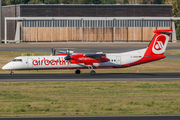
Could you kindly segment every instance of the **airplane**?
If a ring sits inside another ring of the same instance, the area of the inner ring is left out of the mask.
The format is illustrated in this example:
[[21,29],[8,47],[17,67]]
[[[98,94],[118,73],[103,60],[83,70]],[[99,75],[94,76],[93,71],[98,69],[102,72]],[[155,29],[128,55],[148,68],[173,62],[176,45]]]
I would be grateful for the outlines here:
[[81,73],[80,69],[90,69],[90,73],[91,75],[95,75],[97,73],[93,70],[95,69],[110,68],[122,68],[129,67],[153,61],[158,60],[165,58],[164,53],[169,40],[170,36],[173,31],[174,30],[155,30],[154,32],[155,34],[148,47],[146,48],[128,52],[120,53],[105,53],[101,52],[95,53],[74,53],[72,50],[68,49],[66,51],[56,51],[60,53],[62,54],[55,54],[56,50],[52,48],[52,53],[54,53],[50,56],[20,56],[13,59],[13,60],[2,67],[3,70],[9,70],[11,74],[15,74],[11,71],[16,70],[35,70],[56,69],[76,69],[74,74],[79,74]]

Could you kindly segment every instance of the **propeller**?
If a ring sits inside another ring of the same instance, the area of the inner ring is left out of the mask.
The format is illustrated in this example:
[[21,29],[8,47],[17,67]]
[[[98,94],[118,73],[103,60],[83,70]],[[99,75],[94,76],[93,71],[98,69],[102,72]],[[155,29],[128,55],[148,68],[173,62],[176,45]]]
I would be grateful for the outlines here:
[[[57,50],[58,53],[65,54],[66,52],[66,56],[63,58],[65,59],[67,64],[67,69],[68,67],[68,62],[70,65],[70,70],[71,68],[71,58],[72,60],[71,55],[75,52],[73,51],[68,48],[64,48],[65,50],[66,51],[61,51],[57,49]],[[54,49],[52,47],[52,53],[54,53],[54,50],[56,51],[56,49]],[[73,49],[75,48],[70,48]],[[62,49],[62,48],[61,47],[61,49]],[[53,55],[54,55],[55,54],[53,54]]]
[[70,70],[71,68],[71,62],[70,49],[66,49],[66,53],[67,55],[64,59],[68,62],[67,64],[67,69],[68,67],[68,63],[70,64]]
[[70,60],[71,58],[70,53],[70,49],[67,49],[66,52],[67,56],[63,59],[67,60]]
[[53,55],[57,54],[56,53],[56,49],[54,49]]
[[52,48],[52,55],[54,56],[56,53],[56,49],[54,48]]

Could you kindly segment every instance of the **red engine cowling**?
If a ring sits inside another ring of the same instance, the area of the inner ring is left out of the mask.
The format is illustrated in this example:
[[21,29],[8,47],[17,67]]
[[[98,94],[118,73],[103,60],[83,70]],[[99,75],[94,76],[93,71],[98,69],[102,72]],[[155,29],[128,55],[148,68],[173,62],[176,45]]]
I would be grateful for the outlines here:
[[83,55],[85,54],[78,54],[76,55],[71,55],[71,63],[75,63],[73,64],[78,63],[85,63],[87,65],[93,65],[93,63],[98,63],[107,62],[110,60],[104,56],[92,57],[88,57]]

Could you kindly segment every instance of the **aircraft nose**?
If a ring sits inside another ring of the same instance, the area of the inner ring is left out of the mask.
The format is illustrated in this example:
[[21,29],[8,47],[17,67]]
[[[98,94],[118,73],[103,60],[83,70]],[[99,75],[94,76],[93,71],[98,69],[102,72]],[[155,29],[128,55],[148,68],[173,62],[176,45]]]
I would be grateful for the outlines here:
[[5,70],[9,70],[9,65],[7,64],[3,66],[2,69]]

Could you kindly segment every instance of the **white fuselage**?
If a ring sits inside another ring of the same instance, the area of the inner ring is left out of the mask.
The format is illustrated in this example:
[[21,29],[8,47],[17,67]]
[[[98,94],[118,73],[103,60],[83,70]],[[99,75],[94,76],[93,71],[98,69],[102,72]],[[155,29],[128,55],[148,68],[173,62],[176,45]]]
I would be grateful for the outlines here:
[[[66,56],[22,56],[14,58],[17,60],[21,59],[23,61],[12,61],[6,64],[2,69],[7,70],[30,70],[47,69],[58,69],[77,68],[88,68],[88,66],[83,63],[76,64],[72,64],[65,60],[64,57]],[[144,54],[147,48],[143,49],[128,52],[122,53],[107,53],[106,56],[110,61],[106,62],[99,63],[95,63],[94,62],[93,67],[114,67],[114,66],[119,67],[122,65],[132,63],[137,61],[144,57]]]

